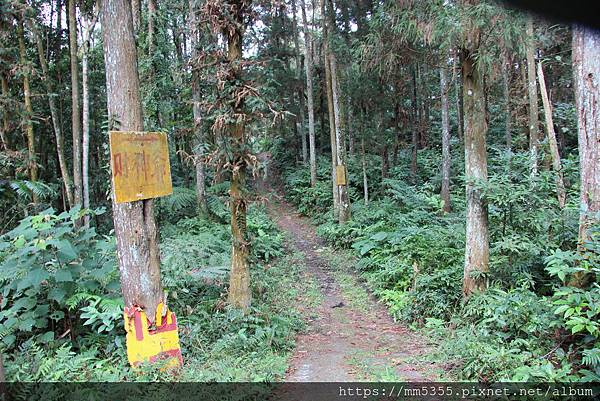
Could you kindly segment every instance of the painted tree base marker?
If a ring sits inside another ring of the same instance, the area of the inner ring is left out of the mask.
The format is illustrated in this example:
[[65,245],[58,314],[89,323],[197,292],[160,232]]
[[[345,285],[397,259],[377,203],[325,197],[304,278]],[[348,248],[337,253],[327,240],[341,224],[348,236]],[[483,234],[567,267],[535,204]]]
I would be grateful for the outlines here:
[[[171,311],[161,302],[157,309],[155,324],[155,328],[150,328],[150,323],[145,312],[140,308],[137,307],[125,308],[124,314],[126,334],[127,355],[130,363],[134,368],[144,362],[152,362],[166,360],[164,369],[176,368],[182,365],[183,361],[179,341],[177,323],[175,313]],[[163,317],[163,310],[165,313]]]

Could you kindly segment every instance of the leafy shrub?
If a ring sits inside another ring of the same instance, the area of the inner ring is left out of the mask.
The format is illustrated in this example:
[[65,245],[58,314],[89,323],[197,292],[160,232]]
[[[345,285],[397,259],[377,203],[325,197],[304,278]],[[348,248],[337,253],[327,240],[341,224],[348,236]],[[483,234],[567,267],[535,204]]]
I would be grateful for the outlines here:
[[77,293],[82,292],[93,294],[118,294],[119,288],[114,257],[115,252],[114,241],[105,237],[99,237],[93,228],[76,228],[76,221],[86,213],[102,213],[102,211],[88,212],[75,208],[70,211],[55,215],[53,210],[49,209],[37,215],[24,218],[17,227],[0,238],[0,250],[1,256],[0,281],[2,285],[2,293],[0,317],[0,334],[4,345],[11,348],[32,336],[42,343],[51,341],[63,332],[56,333],[59,327],[76,328],[72,326],[73,317],[67,301]]
[[248,215],[247,224],[247,228],[249,233],[251,246],[251,253],[254,258],[261,261],[268,262],[275,258],[283,255],[283,235],[278,230],[274,223],[268,217],[263,207],[252,207]]
[[406,306],[402,311],[402,317],[407,320],[422,323],[424,318],[431,317],[440,317],[445,319],[449,319],[459,306],[462,295],[462,265],[438,270],[431,273],[417,276],[413,290],[408,293],[407,297]]
[[600,381],[600,287],[597,282],[592,280],[586,288],[578,288],[566,285],[568,281],[572,278],[574,274],[585,274],[598,276],[600,272],[600,227],[596,226],[590,228],[591,238],[582,246],[578,252],[557,250],[546,258],[548,273],[561,279],[561,286],[553,294],[552,303],[555,307],[554,313],[560,318],[562,327],[571,338],[566,339],[573,345],[569,351],[571,358],[580,361],[581,365],[577,366],[579,375],[588,381]]
[[[530,371],[542,369],[549,360],[559,356],[552,354],[554,330],[558,324],[552,313],[552,309],[547,300],[524,288],[518,288],[507,291],[495,288],[472,296],[452,322],[455,327],[452,331],[441,330],[436,332],[442,341],[441,349],[447,356],[448,360],[455,361],[453,369],[460,379],[491,381],[504,380],[523,380],[523,371],[516,371],[526,365]],[[567,378],[554,371],[555,377],[545,379]]]

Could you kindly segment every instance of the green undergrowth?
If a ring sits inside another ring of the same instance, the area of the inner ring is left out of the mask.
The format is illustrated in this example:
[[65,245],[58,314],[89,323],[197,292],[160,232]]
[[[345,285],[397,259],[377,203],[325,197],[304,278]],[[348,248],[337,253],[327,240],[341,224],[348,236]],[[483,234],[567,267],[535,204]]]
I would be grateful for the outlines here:
[[246,315],[226,306],[227,280],[230,258],[230,233],[227,225],[199,217],[188,217],[161,227],[161,275],[170,308],[177,312],[184,367],[175,373],[162,372],[159,365],[141,367],[135,371],[129,368],[125,353],[122,307],[114,250],[114,238],[99,235],[92,229],[76,229],[73,223],[79,215],[77,211],[56,216],[51,209],[24,220],[19,227],[1,238],[0,260],[3,274],[1,278],[3,307],[0,313],[0,336],[7,380],[14,381],[277,381],[283,378],[297,331],[304,327],[302,312],[290,306],[290,300],[304,295],[305,285],[298,255],[283,257],[283,236],[261,207],[251,207],[248,217],[248,232],[253,244],[251,252],[252,308]]
[[[453,176],[450,213],[444,212],[439,192],[439,153],[432,149],[419,152],[418,176],[412,181],[409,172],[410,154],[403,152],[387,178],[375,177],[369,205],[365,206],[355,195],[362,193],[359,167],[351,161],[348,166],[353,204],[351,220],[342,226],[332,219],[330,177],[324,160],[319,163],[320,184],[310,189],[308,169],[285,169],[283,175],[289,199],[318,224],[317,233],[333,247],[350,251],[357,262],[351,264],[379,300],[386,305],[393,316],[428,334],[439,343],[436,361],[444,365],[448,376],[463,380],[504,381],[600,381],[600,287],[596,279],[599,269],[600,230],[593,231],[592,240],[577,248],[578,215],[577,160],[569,156],[563,161],[565,178],[570,184],[566,208],[560,209],[556,200],[553,172],[544,170],[533,180],[528,173],[529,163],[527,152],[508,154],[493,148],[487,184],[477,183],[488,203],[490,238],[490,271],[485,276],[489,289],[464,301],[462,291],[465,244],[465,211],[464,178],[460,175]],[[590,273],[592,280],[585,288],[577,289],[567,284],[577,271]],[[453,171],[465,171],[459,154],[453,157]]]

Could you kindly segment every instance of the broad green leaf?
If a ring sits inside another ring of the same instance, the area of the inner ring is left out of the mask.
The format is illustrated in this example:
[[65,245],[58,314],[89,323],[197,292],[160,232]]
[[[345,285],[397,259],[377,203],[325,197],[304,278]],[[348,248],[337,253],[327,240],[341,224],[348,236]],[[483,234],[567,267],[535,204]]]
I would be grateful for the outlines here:
[[72,261],[78,257],[78,252],[69,241],[65,240],[61,240],[57,245],[59,257],[63,263],[68,263]]
[[51,276],[49,274],[45,269],[41,268],[36,268],[32,270],[31,270],[28,275],[27,274],[26,280],[28,280],[31,286],[38,288],[42,282],[46,280]]
[[42,343],[48,343],[54,340],[54,333],[53,331],[49,331],[38,337],[38,341],[39,341]]
[[55,280],[58,282],[70,282],[74,280],[70,271],[66,269],[59,269],[55,274]]
[[53,300],[60,303],[64,298],[66,294],[66,293],[63,289],[59,287],[55,287],[50,290],[48,294],[48,299]]
[[17,326],[19,330],[24,331],[31,331],[35,323],[35,319],[31,317],[29,317],[19,322],[18,326]]

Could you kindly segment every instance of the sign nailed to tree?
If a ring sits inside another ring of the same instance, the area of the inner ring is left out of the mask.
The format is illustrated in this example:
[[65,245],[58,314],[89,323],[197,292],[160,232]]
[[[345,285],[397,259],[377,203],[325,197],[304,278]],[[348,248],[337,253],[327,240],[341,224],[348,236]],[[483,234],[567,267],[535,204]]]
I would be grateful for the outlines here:
[[112,183],[116,203],[130,202],[168,195],[172,193],[172,187],[167,140],[166,134],[157,132],[141,132],[109,131]]

